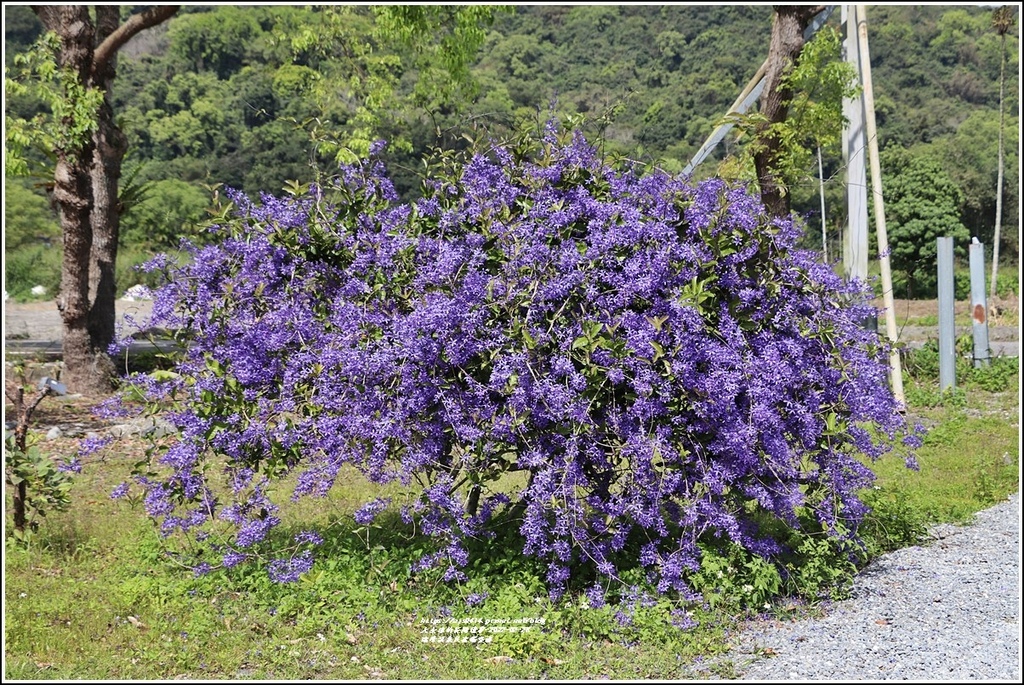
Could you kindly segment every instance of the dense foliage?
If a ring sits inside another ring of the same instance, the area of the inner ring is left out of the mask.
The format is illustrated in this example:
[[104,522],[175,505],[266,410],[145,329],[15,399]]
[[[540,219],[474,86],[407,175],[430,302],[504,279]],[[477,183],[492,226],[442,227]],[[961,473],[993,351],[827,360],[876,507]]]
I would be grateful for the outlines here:
[[[174,181],[192,186],[188,203],[178,203],[182,194],[147,193],[145,214],[172,217],[186,226],[206,217],[193,198],[217,185],[277,193],[289,180],[314,181],[314,165],[324,165],[328,131],[341,135],[364,127],[367,119],[337,85],[357,62],[363,78],[387,82],[394,91],[385,115],[375,121],[380,136],[410,141],[412,151],[393,145],[386,154],[396,187],[406,200],[418,193],[420,158],[430,146],[459,147],[482,126],[493,133],[556,102],[560,113],[583,113],[594,122],[588,133],[602,133],[605,148],[676,171],[685,165],[767,54],[771,12],[770,6],[674,6],[518,6],[513,14],[498,15],[469,71],[478,86],[443,108],[423,97],[419,69],[424,63],[373,41],[375,26],[367,8],[354,8],[339,22],[299,6],[187,6],[173,20],[134,39],[120,57],[114,107],[131,143],[129,162],[140,167],[137,182]],[[938,161],[960,189],[960,219],[971,235],[991,245],[995,207],[1000,42],[986,7],[872,6],[869,15],[874,84],[881,146],[896,146]],[[1001,256],[1014,261],[1017,250],[1018,49],[1015,27],[1007,36],[1007,151]],[[842,159],[826,148],[823,155],[831,254],[839,254],[839,227],[844,226]],[[27,6],[10,6],[4,11],[7,66],[38,37],[40,26]],[[814,163],[791,188],[794,209],[802,215],[820,211]],[[164,221],[157,232],[125,231],[124,246],[139,249],[172,249],[177,241]],[[45,105],[31,97],[8,96],[7,113],[29,120]],[[701,177],[718,173],[714,159],[697,168]],[[741,152],[743,142],[725,141],[721,153]],[[373,46],[367,55],[338,49],[346,45]],[[7,290],[25,292],[37,283],[26,283]],[[26,254],[18,263],[40,259]]]
[[[158,293],[152,324],[177,328],[188,338],[188,350],[172,375],[162,371],[149,385],[155,397],[174,396],[180,438],[160,456],[154,472],[118,491],[143,486],[147,511],[167,534],[194,533],[214,546],[201,567],[231,566],[276,550],[265,541],[279,521],[271,483],[288,473],[295,477],[292,499],[326,496],[348,464],[376,483],[418,484],[416,497],[399,508],[402,519],[439,543],[415,568],[441,567],[449,580],[465,578],[466,541],[514,521],[526,553],[548,561],[551,595],[561,595],[572,573],[596,573],[593,597],[625,568],[643,567],[664,591],[687,591],[686,575],[699,569],[702,544],[719,538],[770,560],[786,552],[772,532],[797,528],[852,540],[865,510],[857,495],[874,477],[857,456],[879,457],[900,436],[913,443],[886,381],[887,349],[859,324],[868,311],[863,284],[845,284],[810,253],[794,249],[800,231],[792,222],[771,220],[748,191],[714,179],[692,186],[679,176],[609,168],[580,134],[548,124],[541,140],[526,135],[471,156],[443,155],[416,202],[401,203],[379,159],[344,168],[335,182],[283,200],[264,195],[259,203],[234,193],[239,217],[220,226],[221,242],[191,249],[191,262],[171,270],[172,280]],[[291,581],[314,563],[309,549],[269,563],[272,577]],[[377,498],[355,514],[358,523],[369,524],[390,502]],[[214,464],[226,458],[227,492],[218,492]],[[299,550],[320,539],[309,531],[295,539]]]
[[885,199],[886,221],[893,226],[890,238],[892,268],[905,276],[908,296],[936,293],[937,237],[953,237],[956,254],[965,255],[971,237],[961,222],[958,210],[961,199],[960,190],[937,161],[926,157],[914,157],[897,148],[889,148],[881,161],[886,174]]

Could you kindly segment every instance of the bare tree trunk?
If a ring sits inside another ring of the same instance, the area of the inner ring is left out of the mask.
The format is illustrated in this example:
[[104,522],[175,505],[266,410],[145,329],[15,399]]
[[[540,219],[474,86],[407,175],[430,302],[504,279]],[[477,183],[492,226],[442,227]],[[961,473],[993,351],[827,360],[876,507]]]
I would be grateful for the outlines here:
[[992,272],[990,282],[990,300],[996,298],[998,265],[1001,234],[1001,226],[1003,195],[1004,167],[1004,106],[1006,54],[1005,45],[1005,31],[1001,34],[1002,46],[1002,52],[1000,78],[999,113],[998,152],[997,189],[992,256]]
[[[127,139],[114,122],[111,91],[116,72],[116,53],[93,72],[94,85],[104,90],[104,101],[98,113],[97,129],[93,137],[95,145],[92,162],[91,179],[93,198],[92,222],[93,232],[90,260],[90,308],[89,329],[91,340],[97,355],[104,355],[114,337],[116,288],[115,269],[119,237],[120,209],[118,199],[118,186],[123,158],[127,150]],[[119,27],[119,6],[96,6],[97,43],[101,43]],[[113,375],[114,367],[110,361],[108,374]]]
[[90,395],[109,393],[115,367],[106,352],[114,334],[115,308],[115,268],[119,230],[118,182],[128,141],[114,123],[110,92],[116,73],[116,53],[139,32],[169,19],[180,6],[154,6],[133,15],[123,24],[119,23],[120,6],[103,5],[95,6],[95,25],[87,5],[39,5],[31,7],[46,28],[59,36],[58,66],[72,70],[81,87],[105,90],[104,100],[96,116],[93,137],[72,147],[56,150],[54,200],[58,208],[63,236],[63,254],[61,292],[57,302],[63,321],[64,383],[75,392]]
[[[110,390],[110,378],[96,379],[96,360],[89,332],[89,264],[93,233],[92,223],[93,197],[90,176],[90,166],[94,145],[92,141],[85,141],[79,148],[57,150],[54,180],[54,200],[57,206],[63,233],[62,275],[60,293],[57,302],[64,328],[63,357],[65,368],[64,382],[74,390],[84,394],[99,394]],[[94,29],[86,6],[40,6],[34,8],[45,27],[59,36],[62,45],[57,58],[59,67],[72,69],[81,84],[90,83],[93,54]]]
[[770,215],[778,217],[788,217],[790,213],[790,197],[777,172],[782,142],[771,129],[772,125],[785,121],[792,96],[791,91],[783,86],[783,78],[797,60],[805,42],[803,34],[812,18],[825,6],[794,6],[784,5],[775,7],[769,51],[765,73],[765,83],[760,102],[760,112],[765,118],[756,131],[758,146],[753,157],[762,201]]
[[89,332],[89,268],[92,227],[90,219],[92,211],[92,193],[87,156],[78,155],[70,159],[58,159],[55,177],[54,197],[60,212],[64,241],[63,248],[61,290],[57,303],[63,322],[63,341],[64,381],[73,391],[89,395],[102,394],[110,390],[110,375],[102,372],[104,365],[101,358],[99,368]]

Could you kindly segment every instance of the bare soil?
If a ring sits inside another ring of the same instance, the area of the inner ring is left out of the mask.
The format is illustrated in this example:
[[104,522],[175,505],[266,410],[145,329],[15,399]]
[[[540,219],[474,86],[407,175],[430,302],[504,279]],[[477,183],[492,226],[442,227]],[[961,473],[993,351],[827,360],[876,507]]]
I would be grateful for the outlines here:
[[[920,342],[937,338],[938,301],[934,299],[928,300],[916,300],[896,299],[893,305],[900,340],[905,341]],[[989,302],[986,317],[989,340],[993,342],[1008,342],[1020,340],[1019,296],[1012,296],[1007,298],[997,298]],[[955,301],[954,310],[955,323],[958,335],[968,332],[973,324],[971,300]],[[884,305],[882,299],[878,298],[872,303],[881,311]],[[879,329],[884,332],[885,328],[884,319],[879,315]]]
[[[57,341],[62,339],[62,321],[54,300],[27,303],[4,302],[4,340],[50,340]],[[129,317],[140,323],[144,323],[151,313],[152,301],[129,301],[119,300],[115,303],[118,322],[126,323]]]

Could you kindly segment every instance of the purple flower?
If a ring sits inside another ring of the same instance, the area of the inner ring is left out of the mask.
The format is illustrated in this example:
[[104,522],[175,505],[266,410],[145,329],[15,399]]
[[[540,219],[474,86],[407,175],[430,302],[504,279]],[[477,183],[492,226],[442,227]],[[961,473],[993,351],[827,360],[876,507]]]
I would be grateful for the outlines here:
[[489,595],[488,593],[470,593],[465,599],[467,606],[479,606],[486,600]]
[[307,543],[313,545],[319,545],[323,543],[323,538],[315,532],[311,531],[302,531],[294,536],[294,540],[298,543]]
[[308,572],[312,567],[314,562],[312,554],[308,549],[299,555],[288,559],[276,559],[271,561],[268,567],[268,573],[272,581],[279,583],[285,583],[296,582],[300,578],[302,574]]
[[93,454],[112,442],[114,437],[90,436],[81,441],[78,451],[78,457],[85,458]]
[[225,568],[231,568],[245,561],[249,557],[245,554],[234,550],[229,550],[222,555],[222,566]]
[[126,482],[122,482],[111,491],[110,496],[111,499],[121,499],[127,496],[129,492],[130,485]]
[[78,456],[75,456],[68,460],[60,461],[57,465],[57,470],[66,473],[72,473],[77,474],[81,473],[82,468],[82,464]]
[[366,504],[356,511],[354,515],[356,523],[363,525],[370,525],[379,513],[386,509],[391,500],[388,498],[378,498]]
[[271,528],[279,523],[279,518],[272,516],[250,520],[243,524],[240,528],[236,538],[236,544],[242,548],[250,547],[258,543],[264,539]]
[[692,618],[692,612],[688,612],[681,609],[674,609],[671,613],[671,624],[675,627],[681,630],[689,630],[698,626],[699,624],[696,620]]
[[605,589],[596,583],[586,591],[586,595],[590,608],[598,609],[605,606]]
[[[912,449],[919,446],[887,384],[889,345],[858,323],[873,311],[867,285],[842,279],[813,252],[801,250],[799,223],[767,216],[756,195],[720,179],[698,182],[633,167],[611,168],[580,133],[563,131],[552,119],[530,153],[496,144],[488,152],[472,151],[424,183],[423,198],[400,203],[374,143],[371,158],[340,169],[337,178],[301,197],[227,195],[238,209],[210,245],[183,245],[187,260],[154,264],[170,277],[154,295],[152,325],[177,328],[190,339],[172,375],[135,383],[150,401],[174,402],[171,418],[178,430],[157,460],[165,475],[145,485],[147,511],[167,534],[201,534],[217,525],[231,529],[241,550],[263,543],[279,519],[268,492],[272,479],[293,476],[292,500],[326,496],[355,470],[375,485],[421,486],[399,512],[402,522],[435,540],[411,569],[439,568],[445,580],[462,581],[472,568],[467,541],[496,534],[506,511],[518,511],[523,552],[546,563],[549,597],[561,597],[584,565],[598,577],[587,600],[599,605],[633,539],[643,541],[636,560],[659,591],[691,595],[686,579],[700,567],[700,537],[718,536],[767,559],[786,551],[759,526],[765,519],[795,524],[810,509],[828,531],[854,530],[866,511],[857,494],[875,478],[859,457],[879,458],[901,440]],[[274,579],[296,579],[312,558],[301,555],[270,564]],[[353,515],[358,525],[370,525],[391,501],[382,497],[362,505]],[[230,491],[221,505],[207,495],[221,459]],[[512,470],[524,470],[522,490],[510,494],[491,486]],[[635,592],[621,610],[624,617],[653,600]],[[295,544],[321,544],[320,535],[307,531],[294,536]]]

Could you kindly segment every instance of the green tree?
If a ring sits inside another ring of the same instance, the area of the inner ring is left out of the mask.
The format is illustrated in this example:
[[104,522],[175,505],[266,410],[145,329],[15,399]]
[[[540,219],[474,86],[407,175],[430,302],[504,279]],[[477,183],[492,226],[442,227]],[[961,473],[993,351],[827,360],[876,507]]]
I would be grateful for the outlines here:
[[121,238],[125,244],[153,249],[168,249],[177,247],[181,237],[194,237],[196,226],[207,217],[206,210],[210,204],[209,193],[196,185],[177,179],[164,179],[146,183],[142,197],[122,217]]
[[[914,145],[909,150],[917,155],[928,156],[941,161],[946,172],[959,186],[962,194],[961,219],[971,234],[988,245],[993,243],[993,218],[997,196],[991,189],[997,185],[997,165],[992,162],[998,158],[999,116],[995,110],[980,109],[973,112],[960,124],[955,133],[939,137],[930,143]],[[1004,191],[1000,242],[1005,255],[1005,249],[1013,246],[1018,231],[1017,220],[1019,201],[1018,154],[1019,120],[1018,116],[1007,116],[1004,138],[1005,169],[1002,184]]]
[[196,11],[183,14],[169,27],[168,34],[171,44],[172,55],[195,72],[211,71],[219,78],[225,80],[248,63],[256,43],[265,36],[259,22],[259,15],[264,8],[224,6],[212,11]]
[[881,155],[881,163],[885,180],[885,207],[892,268],[906,276],[908,296],[912,297],[934,292],[936,281],[937,237],[952,237],[958,253],[963,253],[963,246],[971,237],[960,220],[959,210],[962,199],[960,190],[938,161],[927,157],[915,156],[899,148],[890,146]]
[[46,198],[31,189],[25,179],[8,177],[4,181],[4,224],[3,231],[6,250],[10,250],[26,246],[42,244],[55,244],[59,242],[60,230],[56,217]]
[[719,167],[719,173],[725,176],[756,180],[760,178],[756,160],[764,149],[766,136],[770,134],[776,146],[772,171],[775,185],[791,208],[795,189],[803,190],[800,195],[806,199],[817,198],[818,184],[813,178],[817,169],[815,153],[820,150],[833,159],[838,158],[841,133],[845,120],[842,109],[843,100],[857,95],[856,75],[852,67],[841,59],[841,42],[837,29],[826,25],[804,46],[798,61],[782,76],[781,87],[789,93],[786,119],[770,123],[761,111],[734,117],[737,128],[749,137],[750,143],[733,156],[727,157]]
[[[294,60],[315,70],[306,84],[305,94],[315,102],[317,113],[306,121],[316,154],[351,162],[367,153],[372,142],[386,126],[387,118],[402,117],[410,101],[400,97],[400,86],[407,75],[412,79],[411,106],[428,114],[444,106],[450,106],[473,90],[468,66],[486,36],[485,29],[502,8],[494,6],[424,6],[396,5],[371,7],[329,6],[318,8],[317,18],[293,36],[281,36],[281,40],[290,40]],[[392,143],[407,150],[412,146],[403,135]]]

